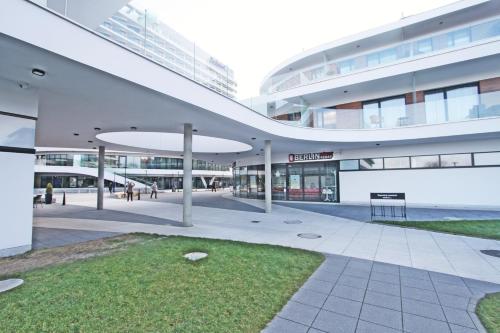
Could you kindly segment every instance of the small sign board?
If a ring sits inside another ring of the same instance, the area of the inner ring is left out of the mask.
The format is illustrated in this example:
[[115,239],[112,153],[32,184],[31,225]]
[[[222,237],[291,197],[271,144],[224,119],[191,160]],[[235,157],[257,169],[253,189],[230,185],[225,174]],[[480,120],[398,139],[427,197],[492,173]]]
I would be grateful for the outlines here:
[[333,159],[335,153],[331,152],[321,152],[319,153],[307,153],[293,154],[289,154],[288,159],[290,163],[297,162],[317,161],[324,160],[329,160]]
[[370,193],[370,199],[374,200],[378,199],[383,200],[405,200],[405,193]]

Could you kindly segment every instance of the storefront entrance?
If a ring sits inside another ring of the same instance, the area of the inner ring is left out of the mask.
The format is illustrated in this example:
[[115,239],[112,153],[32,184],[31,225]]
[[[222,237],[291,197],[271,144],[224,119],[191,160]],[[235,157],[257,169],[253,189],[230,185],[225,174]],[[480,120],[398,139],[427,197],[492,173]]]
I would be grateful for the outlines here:
[[[272,194],[273,200],[337,202],[338,202],[338,161],[329,161],[325,162],[308,162],[277,164],[272,164]],[[264,198],[264,165],[258,165],[256,166],[239,167],[234,168],[234,196],[252,198]]]

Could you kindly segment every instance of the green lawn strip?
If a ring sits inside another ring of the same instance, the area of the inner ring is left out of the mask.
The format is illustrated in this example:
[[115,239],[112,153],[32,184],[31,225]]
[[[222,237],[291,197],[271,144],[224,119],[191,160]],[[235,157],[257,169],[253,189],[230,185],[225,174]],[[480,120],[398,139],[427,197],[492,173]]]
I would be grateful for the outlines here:
[[[0,332],[258,332],[266,325],[320,264],[324,258],[320,254],[282,247],[213,240],[176,237],[168,237],[133,245],[122,251],[108,255],[32,271],[19,275],[26,281],[22,287],[0,295]],[[194,250],[209,252],[209,257],[198,262],[189,262],[181,255]]]
[[489,333],[500,333],[500,293],[496,293],[485,296],[479,303],[476,309],[476,313]]
[[459,220],[455,221],[379,221],[376,222],[389,225],[395,225],[419,229],[441,232],[492,239],[500,240],[500,220]]

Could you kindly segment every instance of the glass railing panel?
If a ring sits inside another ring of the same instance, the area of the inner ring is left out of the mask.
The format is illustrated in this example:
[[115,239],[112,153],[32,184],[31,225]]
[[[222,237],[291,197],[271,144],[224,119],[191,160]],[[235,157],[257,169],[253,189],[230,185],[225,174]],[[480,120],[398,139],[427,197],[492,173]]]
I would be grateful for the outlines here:
[[354,71],[396,62],[403,59],[419,56],[447,49],[461,47],[477,41],[500,36],[500,17],[489,21],[426,37],[408,41],[388,48],[359,55],[349,58],[336,60],[311,66],[305,69],[296,70],[274,76],[268,79],[262,88],[263,92],[268,94],[285,90],[331,78],[340,75],[348,74]]
[[291,103],[284,101],[267,102],[266,106],[260,105],[262,110],[267,108],[267,116],[281,121],[287,124],[305,127],[336,129],[364,129],[393,128],[418,125],[436,124],[471,120],[488,117],[500,117],[500,91],[478,94],[470,93],[476,88],[464,87],[448,91],[448,98],[444,99],[442,94],[438,93],[425,95],[425,102],[405,105],[405,98],[399,98],[378,102],[364,104],[362,109],[340,109],[311,107],[306,105]]

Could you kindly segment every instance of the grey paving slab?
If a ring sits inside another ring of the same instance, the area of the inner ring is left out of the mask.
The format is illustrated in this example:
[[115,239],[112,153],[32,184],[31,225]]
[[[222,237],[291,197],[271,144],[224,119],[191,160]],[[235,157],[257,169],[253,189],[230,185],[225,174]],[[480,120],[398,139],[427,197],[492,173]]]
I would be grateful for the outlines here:
[[334,283],[339,279],[341,273],[336,273],[328,271],[322,270],[317,270],[311,277],[315,279],[329,282]]
[[446,320],[450,323],[456,324],[462,326],[471,328],[476,329],[475,325],[471,319],[468,312],[464,310],[457,309],[448,307],[443,307],[443,310],[446,317]]
[[401,299],[399,296],[395,296],[376,292],[369,290],[365,293],[364,303],[386,308],[398,311],[402,311],[401,304]]
[[314,306],[320,308],[322,307],[328,296],[328,294],[316,292],[312,290],[301,288],[292,298],[292,300],[306,305]]
[[[500,285],[452,276],[445,274],[381,263],[349,258],[342,260],[337,256],[327,256],[325,261],[313,276],[320,277],[339,276],[338,280],[331,282],[311,278],[305,283],[273,321],[278,321],[274,326],[270,324],[264,332],[302,332],[305,325],[310,333],[332,332],[391,333],[399,332],[444,333],[448,332],[459,333],[484,333],[483,328],[474,313],[475,297],[463,296],[470,288],[477,288],[478,292],[493,292],[500,291]],[[332,262],[341,263],[345,270],[333,269],[331,273],[324,268],[332,267]],[[351,275],[353,272],[369,276],[366,288],[364,281],[368,279]]]
[[476,329],[473,329],[466,327],[461,326],[453,324],[450,324],[450,326],[452,333],[478,333],[480,332]]
[[376,306],[364,303],[362,309],[360,319],[373,323],[392,328],[400,330],[402,329],[402,313],[394,310]]
[[446,318],[440,305],[438,304],[434,304],[415,300],[402,298],[402,308],[403,312],[417,315],[428,318],[444,321],[446,321]]
[[401,294],[401,289],[399,284],[393,284],[374,280],[370,280],[368,284],[368,290],[396,296],[400,296]]
[[342,285],[337,285],[333,288],[332,295],[352,300],[361,302],[364,298],[365,290],[348,286]]
[[324,309],[340,314],[346,315],[352,317],[358,318],[359,316],[362,304],[363,303],[335,296],[329,296],[323,306]]
[[356,331],[356,333],[394,333],[403,332],[400,330],[393,329],[385,326],[380,325],[368,322],[361,320],[359,320]]
[[304,325],[300,324],[284,319],[278,317],[274,319],[270,323],[262,332],[269,333],[308,333],[309,326]]
[[278,315],[281,318],[290,320],[294,322],[309,326],[312,324],[316,316],[320,310],[319,308],[299,303],[294,301],[289,301]]
[[451,332],[449,326],[446,322],[428,318],[406,313],[403,313],[403,324],[405,332],[418,333],[442,333]]
[[439,301],[436,292],[422,289],[404,286],[401,287],[402,293],[402,297],[426,302],[428,303],[432,303],[439,304]]
[[312,326],[313,327],[329,333],[348,333],[355,332],[356,326],[358,319],[342,315],[325,310],[321,310],[315,320]]

